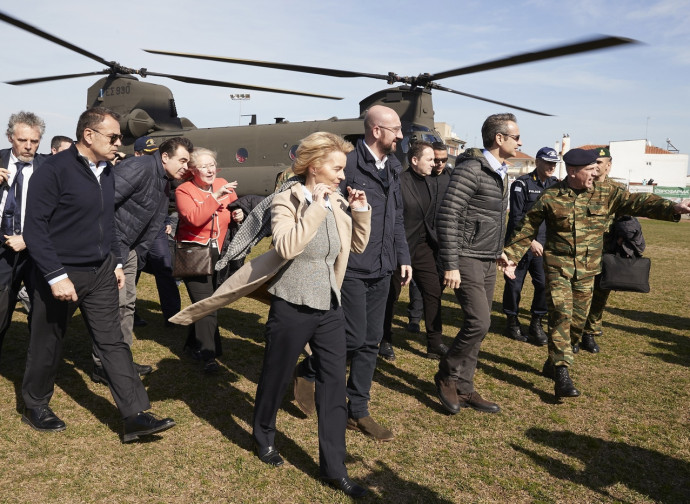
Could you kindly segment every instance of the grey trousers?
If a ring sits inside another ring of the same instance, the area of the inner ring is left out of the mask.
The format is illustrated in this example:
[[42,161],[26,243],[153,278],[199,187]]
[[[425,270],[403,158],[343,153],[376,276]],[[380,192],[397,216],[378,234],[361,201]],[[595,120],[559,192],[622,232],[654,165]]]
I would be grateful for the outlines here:
[[461,279],[460,287],[454,291],[464,313],[464,324],[456,336],[448,352],[440,361],[439,368],[442,375],[457,379],[457,389],[460,394],[469,394],[474,392],[473,380],[478,358],[481,343],[489,330],[491,321],[490,317],[496,278],[496,260],[459,257],[459,268]]

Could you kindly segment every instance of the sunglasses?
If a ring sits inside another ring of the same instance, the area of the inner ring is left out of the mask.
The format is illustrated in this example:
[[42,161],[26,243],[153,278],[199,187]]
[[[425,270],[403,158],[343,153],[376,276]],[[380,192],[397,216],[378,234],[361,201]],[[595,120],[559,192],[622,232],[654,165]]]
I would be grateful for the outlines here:
[[116,134],[106,135],[95,129],[91,128],[88,128],[95,132],[109,139],[109,141],[110,145],[114,145],[118,140],[122,142],[123,136],[124,135],[120,134]]

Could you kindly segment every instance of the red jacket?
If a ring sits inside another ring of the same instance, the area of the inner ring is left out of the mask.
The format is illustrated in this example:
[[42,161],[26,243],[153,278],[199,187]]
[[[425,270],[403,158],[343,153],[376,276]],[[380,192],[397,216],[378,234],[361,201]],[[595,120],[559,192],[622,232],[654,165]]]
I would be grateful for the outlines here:
[[[176,202],[179,215],[179,222],[176,236],[176,240],[207,244],[210,238],[216,238],[220,248],[224,242],[231,218],[231,213],[227,206],[238,198],[235,192],[223,197],[218,201],[211,194],[228,182],[221,178],[217,178],[213,181],[211,192],[203,191],[191,181],[182,184],[175,191]],[[210,235],[213,226],[213,236]]]

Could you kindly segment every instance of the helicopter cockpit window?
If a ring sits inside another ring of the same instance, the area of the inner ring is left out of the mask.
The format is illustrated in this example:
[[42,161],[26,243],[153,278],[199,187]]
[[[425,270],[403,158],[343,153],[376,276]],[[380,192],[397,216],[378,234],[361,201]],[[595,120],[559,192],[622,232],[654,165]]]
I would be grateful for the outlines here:
[[289,156],[292,161],[294,161],[296,157],[296,151],[298,147],[298,145],[294,145],[290,148],[289,152]]
[[246,162],[248,158],[248,150],[245,148],[239,148],[236,153],[236,158],[237,162],[242,163]]

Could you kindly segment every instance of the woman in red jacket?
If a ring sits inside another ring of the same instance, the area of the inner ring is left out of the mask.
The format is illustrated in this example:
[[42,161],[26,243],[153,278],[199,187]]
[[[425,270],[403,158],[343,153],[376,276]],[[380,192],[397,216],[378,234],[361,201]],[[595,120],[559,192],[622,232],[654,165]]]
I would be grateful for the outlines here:
[[[229,182],[221,178],[216,178],[217,166],[215,152],[202,148],[198,148],[193,151],[189,165],[192,179],[179,186],[175,192],[179,221],[176,237],[177,242],[192,242],[207,245],[210,240],[213,264],[219,259],[219,244],[223,243],[231,221],[241,222],[244,216],[241,210],[230,211],[227,206],[237,199],[236,191],[237,181]],[[218,364],[215,357],[220,354],[220,340],[217,323],[217,313],[213,312],[191,325],[185,348],[193,357],[202,359],[204,372],[212,373],[218,370]],[[211,296],[216,287],[213,275],[184,278],[191,301],[196,302]]]

